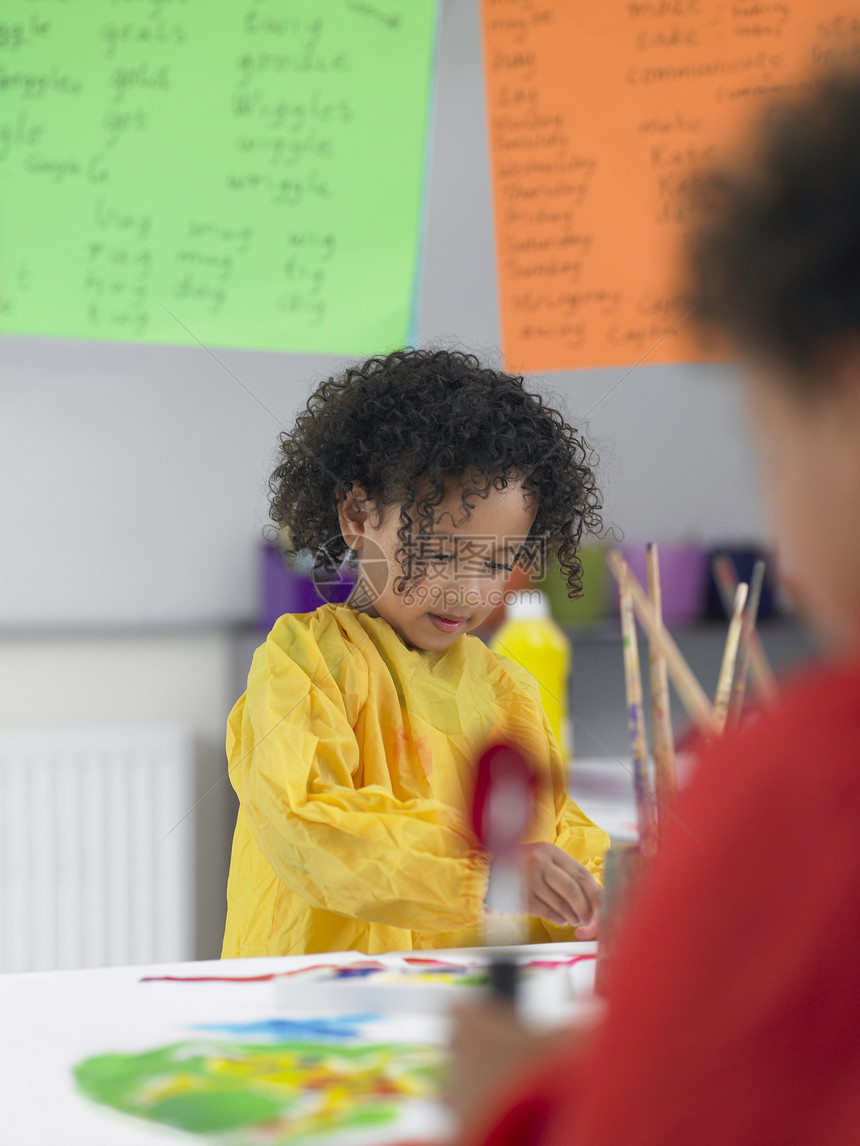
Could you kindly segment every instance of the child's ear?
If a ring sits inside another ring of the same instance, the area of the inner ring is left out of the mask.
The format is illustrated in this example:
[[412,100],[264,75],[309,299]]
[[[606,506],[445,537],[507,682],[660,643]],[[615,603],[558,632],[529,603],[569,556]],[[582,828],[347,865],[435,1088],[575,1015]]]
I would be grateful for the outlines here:
[[345,491],[338,497],[337,510],[339,523],[343,539],[351,549],[358,551],[362,549],[370,512],[373,506],[362,487],[354,481],[351,489]]

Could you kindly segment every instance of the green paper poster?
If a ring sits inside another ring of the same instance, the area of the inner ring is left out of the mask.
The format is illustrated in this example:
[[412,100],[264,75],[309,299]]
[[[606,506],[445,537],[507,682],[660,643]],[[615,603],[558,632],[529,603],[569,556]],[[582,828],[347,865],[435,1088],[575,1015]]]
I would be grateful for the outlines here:
[[400,346],[409,339],[420,240],[426,134],[437,0],[5,0],[0,18],[0,333],[362,355]]

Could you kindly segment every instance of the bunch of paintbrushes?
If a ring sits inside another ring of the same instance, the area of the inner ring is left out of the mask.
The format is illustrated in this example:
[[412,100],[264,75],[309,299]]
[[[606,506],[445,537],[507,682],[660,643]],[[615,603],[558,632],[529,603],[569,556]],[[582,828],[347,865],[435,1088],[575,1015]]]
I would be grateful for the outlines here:
[[[748,676],[752,677],[760,697],[768,701],[776,695],[776,684],[755,627],[764,573],[764,561],[757,562],[749,585],[738,580],[729,559],[715,561],[715,573],[730,622],[714,700],[708,697],[663,623],[658,550],[654,543],[647,545],[647,591],[642,588],[619,551],[609,553],[608,563],[619,589],[629,730],[634,774],[640,847],[643,860],[655,854],[677,791],[677,776],[668,684],[670,678],[696,729],[706,740],[722,734],[727,725],[739,723],[744,704]],[[650,784],[649,759],[636,625],[637,618],[649,641],[650,698],[655,782]]]

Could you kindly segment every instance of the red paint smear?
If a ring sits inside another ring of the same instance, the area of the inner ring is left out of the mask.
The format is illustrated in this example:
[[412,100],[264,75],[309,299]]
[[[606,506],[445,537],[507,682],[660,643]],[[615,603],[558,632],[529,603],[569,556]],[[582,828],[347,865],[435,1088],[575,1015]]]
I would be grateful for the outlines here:
[[527,968],[552,968],[562,966],[571,966],[583,961],[596,960],[596,953],[588,953],[555,960],[547,959],[540,959],[532,960],[524,965]]
[[341,965],[325,963],[310,966],[289,971],[275,972],[253,976],[161,976],[143,977],[139,982],[186,982],[190,983],[207,982],[230,982],[241,983],[270,981],[278,978],[295,976],[318,970],[328,970],[335,972],[344,968],[382,970],[386,969],[385,964],[372,960]]
[[[596,952],[565,957],[538,959],[530,960],[522,966],[526,968],[552,968],[562,966],[570,966],[582,961],[592,960],[596,959]],[[429,958],[405,957],[403,961],[410,965],[443,967],[448,969],[471,970],[479,969],[484,964],[476,963],[455,963]]]
[[279,976],[277,972],[262,975],[240,977],[234,976],[196,976],[184,977],[178,976],[142,977],[139,981],[143,983],[152,982],[180,982],[189,983],[212,982],[235,982],[240,983],[269,981]]
[[431,958],[409,957],[404,957],[404,962],[410,965],[444,967],[450,969],[471,969],[469,964],[454,963],[446,961]]
[[[369,960],[344,965],[330,964],[318,964],[289,971],[275,972],[254,976],[161,976],[143,977],[139,982],[167,982],[200,983],[213,982],[236,983],[262,982],[304,974],[311,971],[326,970],[336,971],[345,968],[355,969],[397,970],[377,961]],[[596,959],[596,953],[591,953],[556,959],[536,959],[524,964],[524,968],[553,968],[561,966],[571,966],[577,963]],[[411,966],[430,966],[453,970],[472,971],[482,965],[455,963],[431,958],[405,957],[404,962]]]

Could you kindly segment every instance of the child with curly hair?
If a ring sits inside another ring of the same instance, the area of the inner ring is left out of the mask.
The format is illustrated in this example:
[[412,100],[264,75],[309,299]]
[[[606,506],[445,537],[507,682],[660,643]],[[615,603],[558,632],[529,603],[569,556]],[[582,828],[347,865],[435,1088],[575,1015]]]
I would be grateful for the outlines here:
[[227,741],[229,773],[240,802],[230,867],[224,957],[296,954],[334,950],[385,951],[475,944],[490,872],[468,824],[474,762],[493,741],[513,742],[530,757],[542,780],[532,834],[520,854],[529,900],[531,941],[595,937],[597,928],[602,860],[609,839],[567,796],[564,763],[542,708],[536,680],[471,635],[498,603],[514,565],[532,559],[540,546],[557,557],[573,594],[581,587],[577,548],[584,531],[600,529],[600,505],[587,444],[554,410],[524,388],[523,379],[482,367],[474,356],[450,351],[402,350],[346,370],[318,386],[291,432],[281,435],[280,462],[270,481],[272,518],[287,534],[294,552],[308,552],[328,574],[351,558],[359,580],[347,604],[324,604],[313,613],[282,616],[254,657],[246,691],[230,715]]

